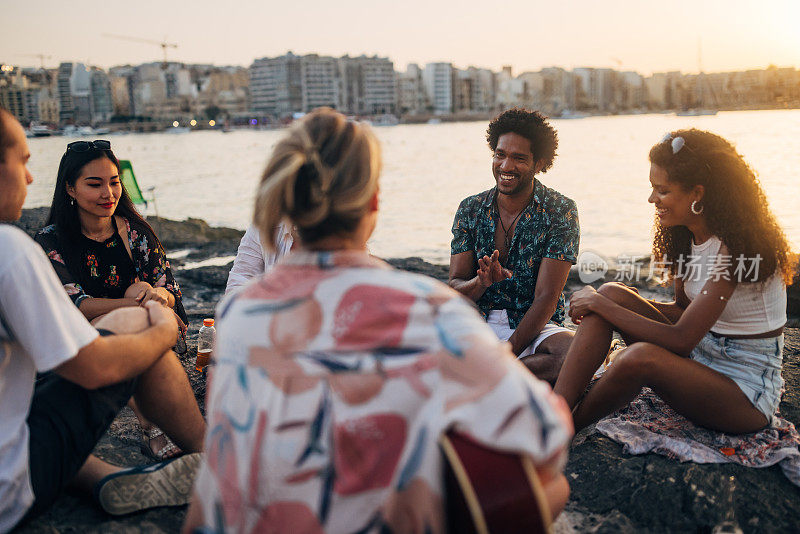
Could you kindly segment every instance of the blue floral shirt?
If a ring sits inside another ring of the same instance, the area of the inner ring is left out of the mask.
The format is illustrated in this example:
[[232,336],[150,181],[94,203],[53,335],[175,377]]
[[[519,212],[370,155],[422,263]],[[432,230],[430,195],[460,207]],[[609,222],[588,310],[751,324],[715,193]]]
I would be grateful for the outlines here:
[[[507,309],[510,327],[516,329],[521,319],[532,305],[539,268],[543,258],[551,258],[576,264],[580,234],[577,207],[574,201],[534,179],[534,189],[532,201],[523,211],[514,230],[505,267],[514,273],[512,278],[495,283],[487,289],[476,304],[485,318],[491,309]],[[495,203],[496,187],[463,200],[456,213],[452,229],[451,255],[472,251],[477,257],[491,256],[495,248],[495,222],[499,216]],[[562,325],[565,317],[565,299],[562,291],[552,321]]]

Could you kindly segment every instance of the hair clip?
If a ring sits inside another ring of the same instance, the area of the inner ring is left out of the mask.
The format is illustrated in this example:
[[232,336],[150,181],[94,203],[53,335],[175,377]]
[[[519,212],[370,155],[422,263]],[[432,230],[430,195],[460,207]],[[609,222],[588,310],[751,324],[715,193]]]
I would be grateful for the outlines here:
[[673,137],[672,133],[668,132],[664,136],[659,143],[665,143],[671,141],[670,145],[671,145],[673,155],[677,154],[681,150],[685,144],[684,138],[679,136],[677,137]]

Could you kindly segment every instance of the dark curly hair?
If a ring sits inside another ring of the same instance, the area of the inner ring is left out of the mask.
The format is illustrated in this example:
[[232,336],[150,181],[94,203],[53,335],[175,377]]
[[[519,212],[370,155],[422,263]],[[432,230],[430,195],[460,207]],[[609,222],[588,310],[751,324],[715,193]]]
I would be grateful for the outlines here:
[[[791,283],[793,272],[792,256],[787,239],[770,210],[765,196],[755,173],[730,142],[715,134],[696,129],[674,131],[661,142],[651,147],[649,161],[665,170],[670,180],[686,191],[697,185],[703,185],[705,193],[700,202],[709,230],[726,245],[734,261],[741,253],[746,258],[761,257],[756,281],[762,282],[778,271],[787,284]],[[670,273],[673,278],[677,273],[676,259],[682,255],[686,258],[691,252],[692,235],[686,226],[664,227],[656,219],[653,251],[655,258],[671,260]],[[671,142],[676,136],[684,139],[684,145],[674,154]]]
[[531,150],[535,161],[545,161],[541,172],[546,172],[552,165],[555,158],[558,144],[558,136],[553,127],[547,122],[547,117],[536,111],[532,111],[522,108],[513,108],[501,113],[491,121],[487,129],[486,136],[488,144],[492,151],[496,149],[499,137],[510,132],[515,133],[529,140],[531,145]]

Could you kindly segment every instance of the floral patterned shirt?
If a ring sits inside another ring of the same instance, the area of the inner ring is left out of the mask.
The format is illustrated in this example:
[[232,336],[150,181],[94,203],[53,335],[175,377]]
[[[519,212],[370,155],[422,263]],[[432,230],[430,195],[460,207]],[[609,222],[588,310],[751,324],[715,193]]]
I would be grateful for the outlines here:
[[402,525],[419,525],[421,533],[444,521],[442,465],[437,439],[452,427],[488,447],[530,455],[536,466],[562,469],[573,427],[566,403],[516,361],[505,343],[500,343],[469,302],[441,282],[393,269],[383,262],[358,251],[320,253],[300,251],[281,259],[274,269],[219,304],[214,367],[208,373],[206,457],[196,480],[194,500],[203,513],[203,532],[290,532],[295,533],[404,531]]
[[[68,295],[78,307],[85,298],[120,298],[118,288],[113,287],[113,281],[109,280],[115,273],[127,271],[124,267],[99,265],[97,255],[88,247],[80,245],[77,253],[68,255],[63,248],[63,242],[55,225],[49,225],[38,232],[34,239],[41,245],[51,262]],[[181,300],[181,290],[173,276],[166,253],[153,233],[146,227],[140,224],[133,224],[124,216],[123,219],[133,262],[133,269],[136,279],[147,282],[154,287],[163,287],[175,297],[175,311],[186,324],[187,319]],[[68,265],[64,257],[75,258],[77,265]],[[95,288],[95,294],[88,294],[84,287],[90,285]],[[121,241],[114,239],[107,242],[118,242],[119,246],[123,246]],[[122,295],[131,282],[126,279],[127,286],[122,289]]]
[[[538,272],[542,259],[550,258],[575,264],[577,260],[580,233],[577,208],[574,201],[541,183],[535,179],[532,201],[522,212],[514,230],[505,267],[514,274],[511,278],[492,284],[476,303],[485,318],[492,309],[505,309],[508,313],[510,328],[516,329],[520,321],[533,303]],[[463,200],[456,213],[452,229],[451,255],[472,251],[477,258],[491,256],[495,248],[496,221],[499,217],[495,203],[496,187]],[[550,321],[562,325],[565,317],[565,301],[563,293],[559,297],[556,310]]]

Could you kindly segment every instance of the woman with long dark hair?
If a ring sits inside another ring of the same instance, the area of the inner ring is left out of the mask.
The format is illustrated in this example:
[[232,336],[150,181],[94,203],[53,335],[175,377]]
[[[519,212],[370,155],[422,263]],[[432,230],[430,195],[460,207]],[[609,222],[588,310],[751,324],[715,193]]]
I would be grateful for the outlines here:
[[[181,302],[181,292],[172,274],[164,249],[150,226],[137,211],[121,182],[119,163],[107,140],[69,142],[60,163],[47,226],[37,234],[36,241],[43,247],[69,296],[88,320],[94,321],[116,308],[142,305],[151,300],[172,308],[185,327],[187,318]],[[161,460],[179,452],[164,436],[140,416],[151,453]]]
[[[708,132],[692,129],[672,132],[650,149],[652,192],[648,200],[655,205],[657,217],[653,249],[655,261],[661,262],[675,285],[675,302],[662,303],[642,298],[636,291],[621,284],[605,284],[597,291],[588,286],[572,295],[569,314],[579,326],[554,389],[564,397],[572,410],[577,430],[626,405],[647,385],[670,406],[695,424],[727,433],[751,433],[769,424],[780,402],[783,329],[786,322],[786,283],[791,280],[793,268],[788,242],[772,214],[753,170],[727,140]],[[629,343],[595,385],[581,398],[588,383],[608,352],[614,330]]]

